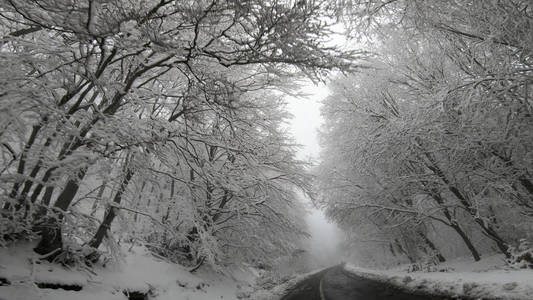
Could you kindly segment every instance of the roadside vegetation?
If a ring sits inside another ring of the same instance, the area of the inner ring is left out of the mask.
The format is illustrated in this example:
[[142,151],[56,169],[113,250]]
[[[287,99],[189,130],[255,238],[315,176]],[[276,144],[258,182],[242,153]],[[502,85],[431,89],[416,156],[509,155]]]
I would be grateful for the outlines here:
[[337,76],[330,84],[331,94],[324,102],[323,113],[325,120],[321,135],[323,148],[320,165],[317,171],[320,200],[328,215],[344,228],[349,236],[345,246],[354,259],[370,266],[426,262],[431,265],[459,256],[468,255],[477,262],[486,253],[500,252],[513,266],[532,267],[532,249],[525,244],[532,240],[533,212],[533,90],[531,86],[533,73],[533,11],[528,1],[366,1],[352,5],[348,32],[373,53],[369,68],[355,74]]

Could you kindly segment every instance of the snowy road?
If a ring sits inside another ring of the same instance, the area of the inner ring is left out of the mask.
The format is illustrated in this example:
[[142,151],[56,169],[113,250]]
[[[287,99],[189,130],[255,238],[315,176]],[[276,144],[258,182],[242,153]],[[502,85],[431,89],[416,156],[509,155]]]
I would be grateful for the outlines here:
[[357,276],[344,270],[342,266],[336,266],[318,273],[306,280],[298,284],[286,295],[280,300],[438,300],[445,299],[440,297],[424,296],[409,294],[386,285],[382,283]]

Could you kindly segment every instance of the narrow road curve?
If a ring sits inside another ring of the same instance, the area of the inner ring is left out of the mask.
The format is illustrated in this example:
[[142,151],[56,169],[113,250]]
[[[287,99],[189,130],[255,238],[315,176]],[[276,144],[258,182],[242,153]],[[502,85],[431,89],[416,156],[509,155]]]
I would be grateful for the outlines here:
[[301,282],[285,295],[281,300],[442,300],[447,298],[434,296],[416,295],[402,291],[380,282],[360,277],[347,271],[341,266],[336,266],[324,270]]

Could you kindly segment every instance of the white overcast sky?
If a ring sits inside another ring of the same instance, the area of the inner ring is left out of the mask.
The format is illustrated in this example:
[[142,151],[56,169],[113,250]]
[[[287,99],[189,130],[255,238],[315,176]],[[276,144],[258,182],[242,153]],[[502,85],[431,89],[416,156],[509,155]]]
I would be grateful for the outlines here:
[[294,116],[290,123],[290,126],[292,134],[295,138],[297,143],[303,145],[298,153],[298,159],[304,159],[311,158],[316,161],[319,157],[319,147],[317,135],[317,132],[322,122],[322,118],[320,114],[320,102],[328,95],[329,91],[324,84],[316,85],[310,82],[302,86],[302,92],[306,93],[309,96],[303,97],[288,97],[288,110]]
[[[320,114],[320,102],[328,96],[329,91],[326,85],[322,83],[315,85],[310,80],[306,80],[299,91],[308,95],[300,98],[288,97],[288,110],[292,113],[294,117],[291,123],[292,134],[296,138],[297,142],[303,146],[298,154],[298,158],[303,159],[310,157],[318,160],[320,150],[317,137],[317,131],[322,123],[322,118]],[[331,35],[326,38],[325,46],[335,46],[344,49],[353,48],[353,42],[346,40],[344,32],[345,30],[343,24],[336,24],[331,29]],[[332,73],[329,78],[335,77],[335,73]]]

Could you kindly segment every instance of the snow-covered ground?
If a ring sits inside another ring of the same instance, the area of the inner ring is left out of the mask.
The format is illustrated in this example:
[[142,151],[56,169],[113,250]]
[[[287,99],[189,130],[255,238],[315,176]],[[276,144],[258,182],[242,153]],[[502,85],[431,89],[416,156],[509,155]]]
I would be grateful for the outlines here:
[[[28,243],[6,248],[0,248],[0,300],[64,300],[68,299],[85,300],[93,299],[120,300],[128,299],[123,291],[149,293],[150,299],[165,300],[169,299],[198,300],[230,299],[277,300],[290,288],[321,270],[294,277],[285,278],[282,284],[269,288],[252,290],[252,282],[260,275],[252,269],[235,269],[223,275],[207,268],[201,269],[196,273],[192,274],[184,267],[166,262],[154,257],[141,247],[124,248],[124,261],[90,270],[81,270],[67,269],[60,266],[39,261],[36,254],[32,251],[32,244]],[[349,265],[345,266],[346,270],[362,276],[385,282],[415,292],[430,293],[452,297],[466,297],[474,299],[533,299],[533,270],[514,270],[507,267],[501,255],[486,256],[479,262],[474,262],[469,258],[459,258],[437,266],[434,272],[406,272],[407,267],[403,266],[390,270],[371,270]],[[78,292],[61,289],[43,288],[43,284],[56,284],[82,287]]]
[[346,264],[345,269],[360,276],[386,282],[401,288],[415,292],[428,293],[452,297],[476,299],[533,299],[533,270],[516,270],[506,267],[504,259],[502,255],[485,256],[480,262],[475,262],[470,258],[458,258],[437,266],[434,272],[407,272],[407,266],[400,267],[390,270],[370,270]]
[[282,298],[286,294],[295,286],[299,283],[324,270],[325,269],[318,269],[311,272],[291,276],[285,280],[281,283],[271,288],[256,288],[249,298],[253,300],[278,300]]
[[[175,299],[192,300],[211,300],[216,299],[235,300],[251,291],[251,283],[255,278],[256,274],[251,270],[237,269],[228,274],[223,275],[212,270],[201,269],[196,273],[192,274],[182,266],[165,262],[154,257],[141,247],[124,248],[125,257],[123,262],[116,264],[109,264],[105,267],[98,267],[92,270],[69,270],[57,265],[38,261],[30,243],[7,248],[0,249],[0,300],[31,300],[35,299],[50,300],[65,300],[69,299],[84,300],[104,299],[109,300],[123,300],[128,299],[124,293],[126,291],[149,293],[150,299],[165,300]],[[48,284],[74,285],[83,287],[78,291],[69,291],[62,289],[39,288],[36,283]],[[8,285],[2,283],[1,278],[10,281]]]

